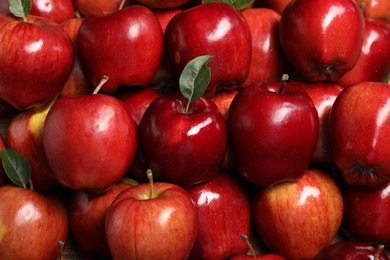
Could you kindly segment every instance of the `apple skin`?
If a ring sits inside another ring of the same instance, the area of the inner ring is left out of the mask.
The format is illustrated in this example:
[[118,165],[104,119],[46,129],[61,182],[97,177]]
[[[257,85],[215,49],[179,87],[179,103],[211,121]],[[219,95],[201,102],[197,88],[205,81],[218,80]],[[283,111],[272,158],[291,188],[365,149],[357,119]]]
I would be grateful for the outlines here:
[[104,16],[89,16],[84,18],[79,30],[78,39],[78,46],[81,59],[86,74],[95,86],[99,83],[104,75],[108,75],[110,79],[101,89],[101,93],[111,93],[123,85],[129,86],[138,85],[148,85],[152,80],[160,64],[163,51],[163,34],[159,22],[153,12],[144,6],[137,5],[133,5]]
[[319,254],[313,260],[320,260],[337,259],[341,260],[360,259],[368,259],[387,260],[389,259],[385,252],[380,252],[379,254],[378,248],[368,243],[361,242],[355,241],[339,241],[329,245],[321,250]]
[[217,175],[223,161],[227,148],[227,132],[225,122],[217,107],[210,99],[203,97],[191,103],[189,113],[185,115],[184,110],[187,100],[178,92],[162,95],[153,101],[146,110],[139,126],[139,140],[148,166],[152,171],[157,180],[169,182],[188,188],[196,184],[209,181]]
[[197,235],[197,219],[196,208],[187,191],[179,186],[170,183],[160,182],[155,182],[153,186],[153,194],[150,198],[150,183],[145,183],[125,189],[117,196],[109,208],[106,214],[105,229],[107,239],[110,250],[114,259],[186,259],[191,251]]
[[31,5],[32,3],[30,14],[47,18],[57,23],[61,23],[64,21],[75,17],[75,8],[72,0],[64,0],[60,1],[56,0],[31,0]]
[[279,30],[280,14],[271,9],[265,8],[248,8],[241,12],[248,24],[252,35],[252,55],[250,68],[248,77],[242,86],[245,86],[266,81],[279,81],[284,73],[288,73],[292,72],[292,68],[282,49],[279,38]]
[[389,223],[390,217],[390,184],[388,184],[380,189],[373,189],[367,186],[347,185],[343,188],[343,195],[345,208],[342,226],[342,231],[350,240],[371,243],[389,245],[390,243],[390,227]]
[[241,234],[247,234],[250,238],[251,226],[251,208],[249,196],[241,179],[237,178],[232,173],[223,171],[210,181],[191,187],[188,191],[196,207],[198,218],[198,233],[197,238],[191,253],[188,259],[226,259],[235,255],[248,252],[247,244],[241,238]]
[[76,190],[85,190],[91,192],[102,192],[110,187],[124,176],[135,155],[137,146],[137,128],[134,121],[121,101],[114,97],[104,94],[95,94],[77,97],[71,96],[65,96],[56,100],[47,115],[43,131],[43,144],[47,159],[58,182],[64,186]]
[[363,44],[360,56],[355,66],[336,81],[337,83],[343,86],[350,86],[361,82],[370,81],[383,82],[390,73],[390,24],[380,20],[365,18],[365,31]]
[[188,3],[193,0],[166,0],[162,1],[156,0],[137,0],[135,1],[151,9],[162,9],[177,8],[184,5]]
[[73,237],[76,243],[77,248],[81,251],[82,255],[86,257],[109,257],[111,256],[106,239],[105,232],[105,216],[109,207],[118,194],[125,189],[139,184],[134,179],[125,178],[103,193],[95,194],[83,191],[76,191],[71,195],[68,207],[68,212],[69,222]]
[[347,0],[334,0],[325,2],[321,0],[296,0],[287,5],[281,17],[279,30],[281,45],[287,57],[298,73],[310,82],[327,81],[334,81],[353,68],[359,57],[363,41],[364,31],[365,26],[363,14],[359,6],[355,1]]
[[307,170],[303,176],[297,182],[284,182],[272,187],[265,188],[259,187],[254,193],[252,208],[253,222],[259,235],[271,252],[279,254],[289,259],[311,259],[317,255],[320,250],[332,242],[341,225],[343,214],[343,200],[341,192],[335,181],[325,172],[313,168]]
[[364,13],[365,17],[382,20],[388,23],[390,23],[390,2],[386,0],[357,0],[355,1],[360,4]]
[[[237,170],[242,177],[254,184],[262,186],[271,186],[279,182],[297,180],[303,175],[309,165],[312,155],[315,150],[319,134],[319,118],[315,107],[311,99],[305,91],[299,87],[300,83],[286,82],[264,82],[266,83],[249,86],[241,90],[234,98],[230,107],[227,123],[229,140]],[[278,93],[282,86],[284,86],[282,92]]]
[[346,183],[350,185],[367,185],[373,188],[380,188],[387,184],[390,180],[390,165],[387,164],[390,160],[388,149],[390,146],[390,141],[388,137],[390,133],[390,129],[389,125],[390,115],[387,108],[390,101],[390,92],[389,85],[385,83],[375,82],[362,82],[346,88],[337,97],[333,105],[330,116],[330,132],[332,156],[337,166],[340,170],[343,178]]
[[165,42],[164,42],[166,57],[175,69],[177,75],[180,75],[184,67],[189,61],[198,56],[207,54],[213,56],[212,60],[208,64],[212,72],[210,82],[205,92],[205,96],[210,97],[218,91],[226,88],[226,85],[239,85],[245,81],[248,75],[250,66],[252,45],[250,29],[246,21],[239,11],[229,4],[222,2],[212,2],[204,4],[197,5],[188,9],[184,10],[172,18],[165,31]]
[[0,98],[9,103],[18,110],[23,110],[42,103],[49,103],[60,92],[70,73],[74,62],[74,54],[72,42],[69,37],[58,24],[45,18],[34,16],[28,16],[28,22],[24,22],[20,19],[15,17],[10,14],[1,14],[0,19],[0,60],[2,67],[0,74]]
[[39,110],[30,109],[22,112],[15,116],[8,124],[6,139],[8,147],[18,152],[22,155],[29,161],[31,168],[31,179],[34,186],[34,190],[45,192],[51,191],[55,188],[58,188],[59,184],[55,177],[47,160],[42,141],[42,134],[45,120],[50,107]]
[[0,240],[0,259],[56,259],[60,254],[59,245],[59,241],[67,242],[68,236],[68,225],[67,210],[64,202],[53,196],[49,195],[44,195],[38,192],[10,185],[5,185],[0,187],[0,230],[2,230]]
[[[123,0],[73,0],[75,6],[77,10],[81,15],[82,17],[86,17],[91,15],[102,16],[106,15],[113,12],[118,11]],[[128,6],[132,1],[129,0],[125,1],[124,6]]]
[[258,1],[260,7],[267,8],[271,9],[282,15],[283,12],[285,8],[291,1],[292,0],[260,0],[262,1]]
[[334,165],[334,161],[333,161],[330,142],[330,126],[329,119],[331,110],[334,102],[337,97],[343,89],[343,87],[337,84],[333,83],[306,83],[306,84],[302,82],[301,88],[309,95],[313,102],[316,108],[319,118],[319,136],[316,148],[312,156],[311,160],[311,164],[317,167],[321,168],[326,169]]

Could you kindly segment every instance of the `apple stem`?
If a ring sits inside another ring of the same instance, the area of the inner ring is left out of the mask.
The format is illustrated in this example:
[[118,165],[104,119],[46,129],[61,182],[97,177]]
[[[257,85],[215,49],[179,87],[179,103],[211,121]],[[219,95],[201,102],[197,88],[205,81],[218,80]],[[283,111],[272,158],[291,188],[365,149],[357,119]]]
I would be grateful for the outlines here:
[[119,7],[119,10],[123,9],[124,3],[125,5],[126,0],[122,0]]
[[289,79],[289,75],[287,74],[283,74],[282,77],[281,82],[282,80],[282,84],[280,88],[279,89],[278,94],[281,94],[284,88],[286,83]]
[[29,185],[29,189],[33,191],[34,191],[34,187],[33,183],[32,178],[29,178],[29,182],[28,180]]
[[149,198],[153,198],[154,196],[154,184],[152,170],[150,169],[148,169],[146,173],[150,184],[150,189]]
[[379,260],[380,258],[380,256],[384,249],[384,245],[378,245],[377,250],[374,256],[374,260]]
[[241,234],[241,237],[247,245],[249,249],[252,254],[254,259],[257,260],[257,256],[253,247],[249,240],[248,236],[245,234]]
[[59,247],[59,260],[63,260],[63,252],[65,244],[64,241],[60,240],[58,243]]
[[109,77],[105,75],[104,75],[99,83],[93,92],[93,94],[97,94],[103,86],[109,79]]

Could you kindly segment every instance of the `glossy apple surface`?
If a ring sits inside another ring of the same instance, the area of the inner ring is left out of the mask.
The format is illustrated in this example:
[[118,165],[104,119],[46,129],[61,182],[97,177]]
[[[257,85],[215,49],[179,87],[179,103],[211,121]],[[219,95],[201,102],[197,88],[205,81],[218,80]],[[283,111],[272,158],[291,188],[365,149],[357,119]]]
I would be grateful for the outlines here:
[[[92,15],[101,16],[106,15],[113,12],[118,11],[121,7],[123,0],[74,0],[74,4],[78,12],[84,17],[86,17]],[[126,6],[132,1],[129,0],[125,1],[124,6]]]
[[58,99],[53,105],[46,118],[43,131],[43,144],[47,159],[59,183],[74,190],[84,190],[92,192],[101,192],[107,189],[122,178],[135,156],[137,144],[137,128],[135,122],[130,116],[123,103],[114,97],[103,94],[95,94],[77,97],[65,96]]
[[78,46],[81,59],[86,74],[95,86],[99,83],[103,76],[106,75],[111,79],[102,87],[102,92],[111,93],[121,86],[147,85],[152,81],[159,66],[163,50],[163,34],[159,22],[153,12],[149,9],[143,6],[137,5],[133,5],[103,16],[89,16],[84,19],[80,27],[78,37]]
[[120,193],[113,202],[106,213],[105,230],[108,243],[111,252],[114,259],[186,259],[188,256],[195,241],[197,233],[197,218],[195,206],[186,190],[174,184],[159,182],[153,184],[153,191],[150,195],[150,184],[146,183],[128,188]]
[[33,16],[29,16],[26,23],[9,14],[1,14],[0,19],[0,60],[2,67],[0,74],[0,98],[9,103],[17,109],[22,110],[43,103],[49,103],[60,92],[70,73],[74,62],[74,53],[72,43],[69,37],[62,29],[59,24],[44,18]]
[[254,184],[262,186],[270,186],[283,181],[294,181],[300,178],[306,170],[316,147],[319,134],[319,118],[315,107],[311,99],[306,92],[293,83],[285,82],[270,82],[249,86],[241,90],[234,98],[230,107],[227,123],[229,139],[234,161],[241,176]]
[[389,123],[390,117],[389,105],[390,99],[390,92],[389,85],[385,83],[373,82],[363,82],[344,89],[334,102],[330,117],[330,131],[332,155],[336,164],[341,171],[343,178],[347,184],[354,185],[367,185],[373,188],[377,188],[382,187],[390,181],[390,167],[388,163],[390,159],[388,149],[390,142],[388,136],[390,133],[390,127]]
[[75,10],[74,5],[72,0],[60,0],[62,1],[54,0],[31,0],[32,4],[30,14],[47,18],[57,23],[61,23],[64,21],[75,17]]
[[362,11],[355,1],[347,0],[332,0],[328,1],[316,0],[296,0],[287,5],[282,15],[279,30],[281,43],[286,55],[299,74],[307,80],[312,82],[336,80],[352,68],[356,63],[360,55],[364,33],[364,19]]
[[330,244],[341,226],[343,215],[343,198],[340,189],[332,178],[325,172],[314,169],[309,169],[305,173],[296,183],[285,182],[269,188],[258,188],[255,192],[253,200],[252,210],[254,218],[253,222],[258,233],[269,249],[274,253],[280,254],[288,259],[312,259],[326,246]]
[[32,190],[22,188],[11,185],[0,186],[0,228],[1,232],[0,241],[0,259],[55,259],[60,255],[59,244],[60,241],[67,242],[68,236],[68,225],[67,210],[65,204],[56,198],[48,195],[44,195]]
[[247,245],[241,238],[241,234],[246,234],[250,237],[251,227],[251,216],[249,196],[241,180],[235,177],[230,172],[222,172],[209,182],[193,186],[188,191],[196,206],[198,221],[198,233],[197,238],[191,253],[188,259],[226,259],[240,253],[244,253],[248,251]]

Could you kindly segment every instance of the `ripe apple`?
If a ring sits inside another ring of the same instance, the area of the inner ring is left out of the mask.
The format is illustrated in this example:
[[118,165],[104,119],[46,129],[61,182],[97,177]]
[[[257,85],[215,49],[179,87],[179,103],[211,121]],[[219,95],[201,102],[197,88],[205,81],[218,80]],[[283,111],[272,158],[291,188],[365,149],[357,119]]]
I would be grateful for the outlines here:
[[279,81],[284,73],[289,73],[293,70],[284,53],[280,44],[279,35],[280,14],[271,9],[265,8],[249,8],[243,10],[242,14],[247,22],[252,35],[252,54],[251,63],[248,76],[246,80],[242,85],[245,86],[266,81]]
[[163,33],[165,33],[166,28],[171,19],[176,15],[182,11],[182,9],[180,8],[171,8],[167,9],[156,9],[152,10],[153,12],[156,16],[161,26]]
[[48,103],[58,95],[67,79],[71,71],[74,61],[74,55],[72,43],[69,37],[63,30],[59,24],[45,18],[34,16],[27,16],[25,21],[10,14],[1,14],[0,19],[0,62],[3,68],[0,71],[0,98],[7,102],[17,109],[22,110],[43,103]]
[[114,12],[121,9],[122,7],[130,5],[132,1],[130,0],[77,0],[73,0],[76,8],[79,13],[84,17],[91,16],[89,15],[102,16]]
[[227,147],[227,134],[225,122],[216,105],[208,97],[203,97],[193,102],[188,113],[184,113],[184,107],[187,101],[179,92],[170,93],[162,95],[153,101],[146,110],[139,126],[139,141],[147,163],[148,167],[151,168],[156,178],[161,181],[170,182],[188,188],[196,184],[209,181],[217,175],[225,155]]
[[313,154],[311,159],[311,163],[317,167],[324,168],[328,168],[334,165],[334,162],[331,154],[329,117],[334,102],[337,97],[343,89],[340,85],[333,83],[306,83],[306,84],[302,82],[301,86],[311,98],[316,108],[319,118],[319,136],[316,148]]
[[383,20],[384,21],[389,23],[390,21],[390,2],[386,0],[356,0],[356,1],[361,7],[364,13],[365,17]]
[[252,207],[253,221],[256,229],[259,235],[271,252],[279,254],[289,259],[312,259],[326,246],[330,244],[338,231],[342,222],[343,214],[343,200],[341,192],[334,180],[325,172],[315,169],[308,169],[302,177],[297,182],[284,182],[271,187],[264,188],[258,187],[254,194]]
[[347,240],[343,241],[339,241],[331,244],[322,249],[316,256],[313,260],[323,260],[336,259],[340,260],[359,259],[369,259],[384,260],[388,260],[389,258],[383,250],[383,245],[377,246],[367,243],[356,241],[350,241]]
[[241,90],[234,98],[230,107],[227,123],[228,133],[234,161],[241,176],[252,183],[262,186],[271,186],[279,182],[297,180],[305,173],[317,144],[319,133],[319,118],[313,102],[306,92],[297,84],[290,82],[264,82],[266,83],[249,86]]
[[186,4],[193,0],[166,0],[162,1],[150,0],[137,0],[135,1],[151,9],[164,9],[177,8]]
[[196,208],[187,191],[179,186],[170,183],[162,182],[140,184],[126,189],[117,196],[107,211],[105,222],[105,229],[107,241],[111,252],[114,259],[186,259],[188,256],[194,244],[197,233],[197,221]]
[[388,184],[380,189],[373,189],[369,187],[361,185],[346,185],[343,189],[343,195],[345,208],[342,226],[343,233],[351,240],[379,244],[390,245],[390,227],[389,223],[390,217],[390,184]]
[[31,179],[34,186],[34,190],[45,192],[50,191],[58,187],[59,184],[55,177],[47,160],[45,152],[43,147],[42,136],[43,129],[46,117],[50,107],[50,106],[40,110],[34,109],[27,110],[20,113],[13,118],[8,125],[6,139],[8,147],[18,152],[22,155],[29,161],[31,168]]
[[0,187],[0,228],[1,232],[0,241],[0,259],[56,259],[60,254],[58,243],[61,241],[66,243],[68,238],[68,225],[67,210],[64,202],[51,195],[44,195],[36,191],[19,187],[12,185],[5,185]]
[[336,80],[352,68],[356,63],[360,54],[363,41],[364,31],[364,19],[363,14],[359,6],[355,1],[347,0],[332,0],[328,1],[316,0],[296,0],[291,2],[286,7],[281,17],[279,31],[281,44],[286,55],[291,63],[300,75],[307,80],[312,82]]
[[361,82],[372,81],[383,82],[390,73],[390,24],[380,20],[365,18],[365,31],[363,44],[359,58],[355,66],[336,81],[337,83],[343,86],[350,86]]
[[172,18],[165,31],[165,52],[169,61],[175,69],[177,75],[180,74],[187,63],[194,58],[201,55],[210,55],[214,58],[210,61],[209,65],[212,72],[210,82],[205,94],[208,98],[214,95],[218,90],[223,89],[228,85],[238,85],[244,82],[248,76],[250,64],[252,44],[251,37],[251,33],[248,25],[241,13],[230,4],[222,2],[212,2],[194,6],[183,11]]
[[31,0],[31,9],[30,14],[47,18],[57,23],[61,23],[64,21],[75,17],[75,8],[72,0],[64,0],[60,1],[56,0]]
[[111,256],[106,239],[105,232],[105,216],[109,207],[118,194],[127,188],[134,186],[138,184],[134,179],[125,178],[103,193],[94,194],[84,191],[76,191],[71,195],[68,208],[69,223],[78,251],[79,249],[84,257],[109,257]]
[[249,196],[241,180],[232,175],[230,172],[221,172],[214,178],[208,182],[193,186],[188,191],[196,207],[198,219],[198,233],[197,238],[191,253],[188,259],[227,259],[235,255],[248,252],[247,244],[240,238],[241,234],[245,234],[250,237],[251,228],[250,221],[251,217]]
[[104,94],[94,94],[82,96],[65,96],[56,100],[47,115],[43,131],[43,144],[47,159],[59,184],[75,190],[84,190],[92,192],[101,192],[109,188],[124,176],[135,155],[137,146],[137,126],[122,102],[112,96]]
[[347,184],[354,185],[367,185],[373,188],[377,188],[382,187],[390,181],[390,165],[388,165],[390,158],[390,154],[388,150],[390,143],[388,136],[390,134],[389,119],[390,112],[388,108],[390,101],[390,89],[388,84],[377,82],[362,82],[346,88],[337,97],[333,105],[330,116],[330,132],[332,155],[335,162],[341,172],[343,178]]
[[81,59],[86,74],[95,86],[99,83],[103,76],[106,75],[111,79],[102,87],[101,92],[106,93],[111,93],[123,85],[129,86],[138,85],[147,85],[152,81],[159,66],[163,50],[163,35],[161,27],[156,17],[152,11],[145,7],[140,5],[133,5],[103,16],[89,16],[84,18],[79,30],[78,37],[78,46]]

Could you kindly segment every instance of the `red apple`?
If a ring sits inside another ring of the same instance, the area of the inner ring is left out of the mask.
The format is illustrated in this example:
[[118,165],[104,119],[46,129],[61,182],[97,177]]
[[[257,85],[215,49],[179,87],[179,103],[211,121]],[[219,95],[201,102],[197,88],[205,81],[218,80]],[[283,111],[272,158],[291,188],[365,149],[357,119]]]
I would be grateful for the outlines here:
[[47,159],[59,183],[74,190],[84,190],[92,192],[101,192],[109,188],[124,176],[136,153],[137,141],[137,126],[122,102],[115,97],[103,94],[95,94],[77,97],[71,96],[65,96],[58,99],[53,105],[47,115],[43,131],[43,144]]
[[197,233],[197,221],[196,208],[187,191],[179,186],[170,183],[160,182],[150,184],[146,183],[125,189],[118,195],[109,208],[106,214],[105,227],[106,236],[110,250],[114,259],[186,259],[188,256],[195,241]]
[[178,91],[173,93],[162,95],[153,101],[146,110],[140,124],[139,131],[139,137],[141,148],[144,153],[148,167],[152,169],[156,179],[173,183],[188,188],[196,184],[209,181],[217,175],[226,152],[227,140],[226,124],[216,105],[209,98],[203,97],[193,102],[188,113],[183,112],[187,101]]
[[390,146],[390,141],[388,137],[390,133],[390,112],[388,108],[390,103],[390,89],[388,84],[376,82],[362,82],[344,89],[338,96],[335,101],[332,108],[330,118],[330,131],[332,155],[334,160],[340,171],[345,182],[351,185],[367,185],[373,188],[377,188],[382,187],[390,181],[390,165],[387,164],[390,160],[390,153],[388,149]]
[[116,11],[119,10],[124,6],[130,5],[129,4],[133,1],[129,0],[78,0],[74,0],[74,4],[78,12],[84,17],[86,17],[92,15],[102,16]]
[[259,187],[255,192],[253,200],[253,222],[258,233],[271,252],[279,254],[289,259],[312,259],[326,246],[330,244],[338,231],[342,222],[343,214],[343,200],[341,192],[334,180],[325,172],[315,169],[309,169],[305,173],[297,182],[287,182],[281,183],[272,187],[264,188]]
[[380,189],[373,189],[367,186],[347,185],[343,188],[343,195],[345,208],[342,226],[342,230],[347,237],[351,240],[372,243],[390,245],[390,226],[389,222],[390,218],[390,184],[388,184]]
[[163,34],[159,22],[153,12],[144,6],[137,5],[133,5],[107,15],[101,16],[89,16],[84,19],[80,27],[78,37],[78,46],[81,59],[86,74],[91,80],[94,85],[98,84],[103,76],[106,75],[111,79],[103,86],[101,92],[111,93],[121,86],[147,85],[151,82],[155,75],[159,66],[163,50]]
[[138,184],[135,180],[125,178],[103,193],[95,194],[83,191],[75,191],[71,196],[68,208],[69,223],[78,251],[79,249],[84,257],[109,257],[111,256],[106,239],[105,232],[105,216],[109,207],[118,194],[127,188],[134,186]]
[[60,92],[70,73],[74,62],[74,55],[72,43],[69,37],[58,24],[45,18],[34,16],[27,16],[25,21],[10,14],[1,14],[0,19],[0,61],[2,67],[0,74],[0,98],[9,103],[17,109],[22,110],[43,103],[48,103],[54,99]]
[[327,246],[320,251],[314,259],[315,260],[323,260],[336,259],[340,260],[361,259],[369,259],[384,260],[388,260],[389,258],[383,250],[383,246],[375,246],[368,243],[361,242],[355,241],[339,241],[334,243]]
[[60,255],[59,244],[60,241],[66,243],[68,238],[68,223],[67,212],[65,204],[56,197],[49,195],[44,195],[36,191],[9,185],[0,186],[0,227],[1,233],[0,242],[0,259],[56,259]]
[[171,8],[167,9],[156,9],[152,10],[153,12],[156,16],[160,23],[163,33],[165,33],[166,28],[171,19],[176,15],[182,11],[182,9],[178,8]]
[[208,87],[206,91],[206,96],[210,97],[216,93],[219,89],[223,89],[228,85],[238,85],[244,82],[248,76],[251,56],[251,33],[248,25],[241,13],[231,5],[223,2],[214,2],[194,6],[183,11],[172,18],[165,31],[165,49],[167,58],[172,64],[176,70],[177,76],[181,73],[185,65],[194,58],[201,55],[210,55],[214,57],[209,64],[211,71],[211,79]]
[[363,44],[359,58],[355,66],[336,81],[343,86],[351,86],[351,85],[366,81],[372,81],[383,82],[390,73],[390,24],[380,20],[365,18],[365,31]]
[[365,16],[369,18],[379,19],[384,21],[390,23],[390,2],[386,0],[356,0],[357,3],[361,6]]
[[330,133],[329,118],[332,107],[335,100],[340,93],[344,89],[340,85],[333,83],[310,83],[306,84],[302,83],[302,87],[311,98],[316,108],[319,118],[319,136],[316,148],[312,156],[311,161],[312,164],[318,167],[327,168],[334,165],[331,151],[330,138]]
[[262,186],[271,186],[279,182],[297,180],[305,173],[317,144],[319,133],[319,118],[313,102],[306,92],[297,83],[289,82],[264,82],[266,83],[249,86],[243,89],[236,95],[231,104],[227,124],[230,143],[234,160],[241,176],[254,184]]
[[347,0],[332,0],[328,1],[316,0],[296,0],[291,2],[286,7],[281,17],[279,30],[281,43],[286,55],[299,74],[307,80],[312,82],[336,80],[352,68],[356,63],[360,55],[364,33],[364,19],[362,11],[355,1]]
[[250,68],[248,77],[243,84],[245,86],[266,81],[279,81],[284,73],[290,73],[292,69],[281,47],[279,37],[279,30],[280,14],[271,9],[265,8],[249,8],[242,11],[242,14],[246,20],[251,31],[252,37],[252,55]]
[[54,0],[31,0],[31,10],[30,14],[47,18],[57,23],[61,23],[64,21],[75,17],[75,8],[72,0],[60,0],[62,1]]
[[58,187],[58,182],[55,177],[47,160],[45,152],[43,147],[42,136],[43,129],[46,117],[50,107],[39,110],[35,110],[31,109],[20,113],[11,120],[8,126],[6,139],[8,147],[18,152],[22,155],[29,161],[31,168],[31,178],[35,190],[46,192]]
[[193,0],[166,0],[162,1],[150,0],[137,0],[135,1],[151,9],[162,9],[177,8],[184,5],[188,3]]

